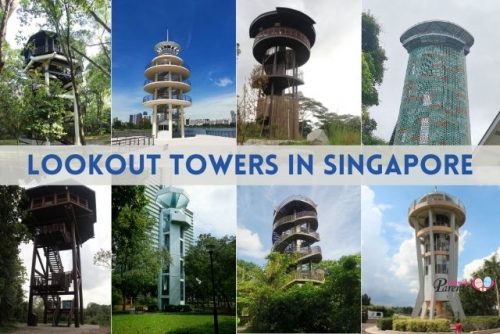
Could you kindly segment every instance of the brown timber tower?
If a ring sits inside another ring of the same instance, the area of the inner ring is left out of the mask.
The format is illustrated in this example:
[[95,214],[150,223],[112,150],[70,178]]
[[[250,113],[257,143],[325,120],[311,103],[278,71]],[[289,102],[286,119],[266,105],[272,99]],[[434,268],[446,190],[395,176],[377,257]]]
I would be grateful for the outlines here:
[[[58,325],[61,314],[67,314],[69,327],[72,318],[76,327],[83,323],[83,314],[82,277],[80,248],[82,244],[94,236],[94,224],[96,220],[96,204],[94,191],[84,186],[42,186],[29,189],[26,192],[28,199],[28,216],[26,224],[33,234],[33,253],[31,271],[28,310],[28,326],[37,326],[38,319],[33,312],[33,300],[35,296],[39,296],[43,299],[44,305],[43,322],[47,323],[48,316],[51,315],[53,327]],[[65,271],[61,257],[63,251],[71,251],[72,267],[71,271]],[[71,300],[61,300],[61,296],[71,296]]]
[[252,86],[260,89],[261,95],[258,100],[256,114],[256,122],[261,125],[262,135],[273,138],[284,139],[299,139],[299,117],[298,86],[304,84],[299,68],[307,62],[310,56],[310,49],[315,44],[316,33],[314,27],[315,21],[302,12],[290,8],[278,7],[275,10],[261,14],[251,24],[249,32],[250,38],[254,38],[253,51],[254,58],[261,64],[260,71],[254,78]]

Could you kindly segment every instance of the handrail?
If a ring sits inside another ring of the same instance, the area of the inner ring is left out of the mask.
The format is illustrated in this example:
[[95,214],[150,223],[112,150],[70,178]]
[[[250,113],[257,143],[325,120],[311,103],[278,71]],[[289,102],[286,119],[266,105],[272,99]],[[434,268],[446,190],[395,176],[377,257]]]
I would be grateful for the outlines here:
[[295,271],[292,276],[294,279],[299,280],[307,279],[319,281],[324,281],[325,279],[325,274],[323,270],[317,269],[309,272],[305,272]]
[[287,253],[298,253],[302,257],[308,255],[314,254],[321,253],[321,247],[319,246],[314,246],[310,247],[304,247],[300,248],[297,252],[295,249],[284,251]]
[[127,146],[135,145],[139,146],[140,145],[145,145],[143,146],[150,145],[154,145],[154,137],[152,136],[134,136],[136,137],[117,138],[113,138],[112,141],[112,145],[116,146],[129,145]]
[[425,195],[418,200],[414,200],[408,208],[408,212],[412,211],[420,204],[428,204],[426,205],[437,204],[447,202],[451,203],[459,207],[465,214],[466,210],[462,202],[458,199],[450,195],[443,193],[430,193]]
[[296,39],[306,45],[309,50],[310,48],[310,42],[306,35],[298,30],[288,27],[272,27],[263,30],[257,34],[254,41],[254,45],[260,42],[260,41],[269,37],[273,37],[284,36]]
[[301,218],[308,217],[313,217],[317,219],[317,213],[314,211],[303,211],[290,215],[285,216],[279,219],[275,222],[273,224],[273,229],[274,229],[279,226],[296,220]]
[[191,84],[190,80],[186,80],[186,79],[181,80],[177,77],[178,78],[174,77],[169,78],[168,76],[163,76],[165,77],[158,78],[158,80],[147,79],[144,81],[144,85],[155,82],[179,82],[184,83],[190,86],[191,86]]
[[172,96],[172,98],[171,98],[167,95],[159,95],[155,98],[154,99],[153,95],[146,95],[143,99],[143,103],[146,102],[154,100],[165,99],[182,100],[187,101],[192,103],[192,99],[191,97],[187,95],[179,96]]
[[189,66],[185,63],[181,64],[183,65],[172,64],[172,62],[168,60],[161,60],[161,59],[154,62],[151,62],[146,65],[145,68],[146,69],[150,68],[154,66],[164,65],[168,65],[175,66],[187,69],[190,73],[191,71],[191,70]]
[[288,230],[283,233],[278,237],[274,243],[274,245],[278,245],[279,244],[289,237],[289,236],[297,234],[303,234],[314,237],[315,239],[320,240],[320,238],[319,233],[302,229],[297,230],[293,229],[292,230]]

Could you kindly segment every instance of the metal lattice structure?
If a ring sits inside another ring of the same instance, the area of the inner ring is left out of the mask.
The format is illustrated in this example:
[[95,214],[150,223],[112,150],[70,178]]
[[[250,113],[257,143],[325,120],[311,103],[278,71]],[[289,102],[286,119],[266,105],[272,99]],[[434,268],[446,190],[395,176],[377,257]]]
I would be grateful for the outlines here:
[[439,21],[427,21],[416,25],[409,29],[401,36],[400,41],[409,53],[405,79],[398,120],[391,141],[395,145],[470,145],[471,140],[469,114],[466,66],[466,56],[474,42],[472,35],[458,25],[449,22]]
[[254,58],[261,64],[260,73],[253,81],[252,86],[260,90],[260,96],[258,100],[256,111],[256,120],[261,126],[261,134],[270,138],[291,139],[296,139],[300,138],[299,129],[299,115],[298,86],[304,83],[299,67],[303,66],[308,60],[310,56],[310,49],[315,44],[316,34],[314,27],[315,21],[302,12],[288,8],[278,7],[276,10],[264,13],[258,16],[251,24],[249,31],[250,38],[254,38],[253,51]]
[[287,198],[275,209],[274,214],[272,239],[273,243],[273,251],[294,254],[298,254],[298,258],[292,270],[292,280],[287,285],[299,283],[311,282],[315,284],[322,284],[324,281],[324,271],[314,268],[313,264],[321,262],[322,258],[321,247],[312,245],[320,240],[319,233],[316,232],[318,228],[318,223],[316,205],[313,201],[306,197],[296,195]]

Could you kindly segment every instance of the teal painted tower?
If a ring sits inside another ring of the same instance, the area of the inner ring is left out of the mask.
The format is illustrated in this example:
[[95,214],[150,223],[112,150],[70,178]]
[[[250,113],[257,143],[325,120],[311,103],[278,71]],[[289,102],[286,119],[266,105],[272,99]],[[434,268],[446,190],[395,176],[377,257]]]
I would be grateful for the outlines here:
[[158,308],[163,311],[167,305],[185,305],[185,264],[184,259],[193,241],[193,213],[187,209],[189,198],[185,191],[179,188],[171,187],[166,187],[158,190],[155,201],[160,209],[158,229],[158,246],[160,249],[164,248],[168,250],[171,258],[171,263],[161,272],[158,282]]
[[409,56],[399,114],[391,143],[395,145],[471,145],[466,66],[466,56],[474,42],[473,36],[463,28],[451,22],[439,21],[426,21],[412,27],[402,34],[400,41],[408,52]]

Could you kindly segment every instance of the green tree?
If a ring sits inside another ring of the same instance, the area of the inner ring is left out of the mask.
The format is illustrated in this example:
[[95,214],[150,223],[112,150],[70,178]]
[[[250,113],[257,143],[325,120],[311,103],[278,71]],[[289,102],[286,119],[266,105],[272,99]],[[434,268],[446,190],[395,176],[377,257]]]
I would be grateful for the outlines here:
[[495,293],[496,297],[496,307],[498,314],[499,318],[500,316],[500,290],[499,286],[500,280],[500,262],[498,258],[496,252],[492,257],[484,261],[484,270],[485,274],[489,275],[495,283],[494,284]]
[[362,295],[362,304],[363,306],[367,306],[371,304],[371,299],[366,293]]
[[28,241],[28,235],[26,227],[22,223],[25,218],[25,199],[24,190],[17,186],[0,186],[0,288],[0,326],[4,325],[9,322],[20,313],[24,312],[23,305],[24,294],[22,289],[22,285],[26,278],[25,270],[19,257],[19,243]]
[[[496,303],[495,292],[493,288],[485,292],[481,292],[476,290],[469,285],[461,288],[459,295],[466,316],[485,315],[493,315],[496,313],[495,308]],[[472,274],[472,278],[479,277],[483,278],[488,275],[485,270],[485,266],[483,263],[483,266]]]
[[18,0],[0,0],[0,73],[2,72],[4,64],[4,60],[3,47],[5,43],[5,38],[7,31],[7,27],[8,21],[11,16],[16,8],[18,4]]
[[369,13],[363,13],[362,16],[362,124],[362,135],[363,143],[367,145],[380,144],[384,144],[384,141],[374,136],[373,133],[377,126],[377,122],[369,117],[368,107],[379,104],[378,89],[379,85],[382,83],[385,69],[384,64],[387,59],[385,51],[380,45],[379,41],[380,27],[374,16]]
[[220,238],[216,238],[208,234],[203,234],[198,237],[196,242],[189,250],[185,258],[186,290],[186,295],[189,302],[203,307],[207,306],[212,297],[212,291],[210,267],[209,248],[213,246],[214,277],[216,285],[216,299],[218,304],[223,305],[230,313],[234,309],[236,276],[234,271],[229,268],[235,268],[236,262],[236,240],[234,236],[227,236]]
[[[113,254],[112,283],[114,289],[120,291],[122,298],[122,310],[125,310],[127,299],[136,297],[141,294],[145,295],[154,289],[159,275],[169,262],[170,258],[167,251],[155,249],[149,237],[149,233],[156,222],[149,216],[145,208],[146,202],[144,194],[144,187],[140,186],[136,187],[114,186],[112,191],[114,195],[119,193],[123,196],[113,197],[112,206],[112,250]],[[124,197],[127,193],[131,197]]]

